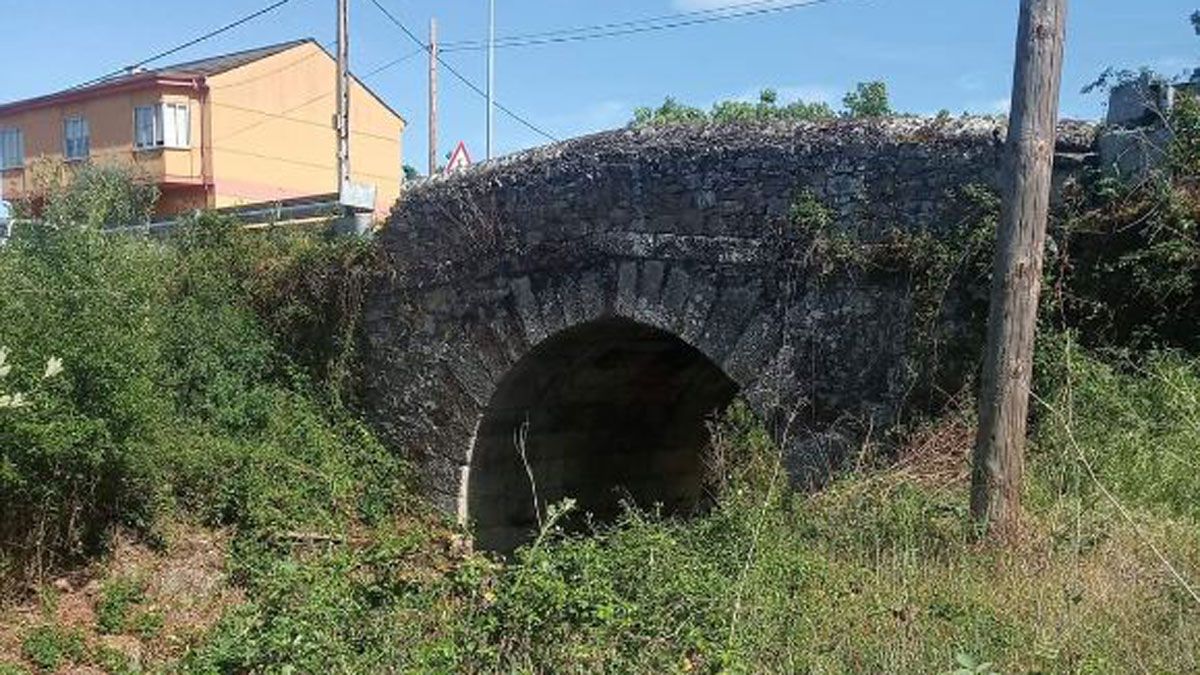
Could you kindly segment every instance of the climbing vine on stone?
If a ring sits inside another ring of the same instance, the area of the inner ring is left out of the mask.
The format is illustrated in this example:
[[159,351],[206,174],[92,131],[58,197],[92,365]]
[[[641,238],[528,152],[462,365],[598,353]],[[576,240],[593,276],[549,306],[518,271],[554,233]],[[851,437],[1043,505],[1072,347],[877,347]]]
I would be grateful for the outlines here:
[[[890,227],[882,236],[868,240],[855,231],[837,226],[829,208],[809,189],[799,190],[790,210],[791,223],[809,243],[806,264],[823,278],[839,275],[862,276],[877,274],[897,275],[906,278],[912,309],[913,370],[934,387],[948,375],[943,364],[956,363],[953,381],[963,381],[965,370],[973,370],[977,343],[982,340],[994,233],[999,213],[999,195],[989,186],[969,183],[959,188],[949,201],[957,205],[955,216],[950,222],[918,230]],[[950,298],[966,306],[947,313],[945,305]],[[968,340],[950,339],[945,332],[967,333]],[[948,325],[944,320],[947,315],[963,317],[958,325]],[[944,351],[946,344],[959,345],[952,359]],[[950,293],[955,286],[967,292]]]

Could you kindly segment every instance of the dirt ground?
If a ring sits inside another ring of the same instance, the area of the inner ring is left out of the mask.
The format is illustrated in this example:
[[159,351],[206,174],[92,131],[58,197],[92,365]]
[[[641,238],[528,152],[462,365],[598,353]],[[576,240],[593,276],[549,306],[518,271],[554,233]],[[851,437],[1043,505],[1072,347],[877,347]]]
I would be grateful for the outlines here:
[[[226,556],[230,535],[226,532],[178,524],[165,533],[166,546],[155,550],[125,533],[116,533],[109,556],[91,566],[55,578],[29,592],[24,600],[0,609],[0,674],[13,666],[39,672],[26,644],[32,632],[49,626],[83,644],[81,649],[68,650],[57,673],[108,673],[116,662],[135,670],[167,664],[177,659],[220,618],[225,609],[242,601],[241,593],[227,582]],[[137,599],[129,603],[130,625],[103,633],[98,623],[97,610],[108,586],[121,583],[138,588]]]

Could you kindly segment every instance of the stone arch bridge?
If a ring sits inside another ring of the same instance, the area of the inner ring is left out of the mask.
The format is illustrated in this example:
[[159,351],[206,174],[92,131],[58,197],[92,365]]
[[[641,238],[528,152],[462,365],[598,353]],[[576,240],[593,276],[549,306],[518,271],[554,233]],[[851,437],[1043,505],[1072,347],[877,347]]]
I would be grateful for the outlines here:
[[[773,432],[795,477],[808,479],[831,467],[857,439],[843,419],[880,430],[896,419],[914,382],[912,291],[900,274],[832,274],[803,217],[867,243],[894,229],[943,235],[962,221],[960,192],[967,185],[997,186],[1003,132],[992,119],[967,119],[618,130],[542,148],[408,188],[380,237],[390,271],[368,297],[366,386],[374,422],[392,448],[418,458],[430,494],[439,506],[472,523],[479,546],[504,550],[526,537],[547,504],[568,496],[599,517],[614,513],[622,499],[682,514],[704,503],[707,417],[740,395]],[[1065,124],[1059,138],[1060,166],[1070,166],[1092,147],[1091,128]],[[946,323],[979,323],[978,317],[956,316],[954,298],[947,299]],[[799,202],[815,213],[792,213]]]

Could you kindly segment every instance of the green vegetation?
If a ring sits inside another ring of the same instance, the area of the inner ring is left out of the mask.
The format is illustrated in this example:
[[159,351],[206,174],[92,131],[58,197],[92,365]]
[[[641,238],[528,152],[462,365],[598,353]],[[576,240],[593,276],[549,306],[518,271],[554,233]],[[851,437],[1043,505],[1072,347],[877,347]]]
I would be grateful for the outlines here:
[[[908,412],[919,416],[938,411],[960,393],[961,383],[970,380],[982,351],[994,235],[999,215],[1000,197],[987,185],[967,184],[946,197],[946,202],[954,205],[953,213],[946,214],[944,225],[937,232],[873,226],[871,232],[861,232],[836,223],[832,213],[811,190],[802,190],[794,197],[789,218],[808,246],[804,264],[812,265],[822,278],[848,277],[851,282],[874,275],[888,275],[893,283],[908,287],[914,326],[911,353],[918,378],[910,392]],[[952,310],[960,317],[969,318],[965,325],[948,326],[944,318],[948,297],[959,303]]]
[[42,157],[32,161],[29,171],[30,196],[13,203],[13,216],[22,219],[38,217],[60,225],[86,226],[95,228],[109,226],[128,226],[150,222],[159,194],[157,186],[144,180],[134,169],[121,165],[99,165],[88,162],[72,163]]
[[[797,101],[779,106],[777,92],[772,89],[763,89],[757,102],[730,100],[717,102],[709,112],[684,104],[669,96],[658,108],[641,107],[635,109],[631,126],[652,126],[678,124],[757,122],[778,120],[815,121],[833,119],[839,116],[827,103]],[[883,117],[892,115],[886,85],[882,82],[858,83],[854,90],[846,94],[843,100],[844,107],[840,117]]]
[[1196,330],[1195,317],[1200,310],[1200,203],[1192,176],[1200,175],[1200,103],[1189,97],[1182,97],[1170,116],[1174,139],[1169,148],[1167,161],[1157,174],[1127,185],[1111,175],[1099,173],[1067,192],[1067,204],[1053,232],[1057,255],[1046,260],[1054,292],[1049,296],[1089,347],[1147,349],[1178,346],[1194,353],[1200,350],[1200,331]]
[[[325,275],[333,261],[356,257],[363,247],[297,234],[243,232],[222,220],[204,217],[167,242],[103,235],[94,227],[49,218],[44,225],[25,227],[0,253],[0,277],[6,280],[0,299],[0,343],[11,352],[3,381],[6,396],[22,395],[22,406],[0,410],[0,570],[8,583],[84,559],[104,549],[111,528],[121,524],[153,537],[164,518],[182,517],[259,532],[343,526],[346,514],[377,518],[401,498],[405,468],[340,407],[353,336],[338,328],[341,310],[355,311],[352,279],[330,281]],[[306,349],[291,356],[278,347],[297,336],[306,338]],[[308,373],[320,373],[321,385]]]
[[66,630],[56,626],[45,625],[37,627],[30,631],[23,641],[22,648],[25,656],[37,667],[47,671],[55,671],[66,662],[79,661],[84,655],[84,642],[81,634],[75,631]]
[[864,83],[858,83],[853,91],[849,92],[842,98],[846,116],[862,118],[874,118],[890,116],[893,112],[890,105],[886,84],[880,81],[875,81]]
[[[1195,232],[1197,201],[1187,178],[1200,170],[1188,139],[1200,138],[1193,111],[1184,106],[1175,121],[1182,132],[1168,174],[1131,188],[1097,175],[1079,187],[1055,224],[1038,361],[1025,533],[1014,548],[979,544],[967,518],[966,460],[974,428],[969,397],[864,449],[848,470],[817,494],[790,492],[778,450],[745,405],[736,404],[715,424],[711,452],[721,493],[710,511],[686,522],[636,510],[584,534],[549,526],[509,561],[471,552],[461,532],[426,511],[401,460],[384,450],[357,417],[358,326],[364,290],[378,259],[369,244],[326,240],[317,233],[240,230],[229,221],[203,216],[167,240],[102,235],[97,228],[134,213],[104,195],[129,195],[130,178],[64,183],[48,205],[45,225],[26,228],[0,253],[0,403],[0,578],[12,597],[28,582],[41,582],[41,609],[0,628],[0,673],[50,672],[72,664],[121,673],[154,670],[206,673],[259,672],[1186,672],[1200,670],[1200,506],[1200,347],[1195,341]],[[844,232],[813,192],[798,192],[791,215],[826,275],[900,274],[909,280],[931,367],[944,358],[935,329],[946,284],[985,282],[996,196],[980,186],[965,186],[950,232]],[[180,545],[178,525],[227,532],[226,582],[239,591],[192,633],[178,630],[181,608],[162,605],[151,578],[114,566],[77,619],[79,592],[45,583],[57,572],[104,560],[120,531],[167,554]],[[867,87],[856,91],[855,105],[871,111],[879,98]],[[135,656],[123,646],[132,640],[146,649]]]
[[[1140,526],[1135,530],[1087,485],[1060,479],[1079,467],[1058,424],[1044,424],[1036,447],[1033,491],[1038,495],[1024,543],[1016,551],[980,548],[966,524],[965,452],[970,420],[955,416],[915,434],[897,464],[875,464],[811,497],[786,492],[774,450],[745,408],[735,406],[720,430],[718,449],[733,457],[724,498],[711,514],[685,523],[630,511],[618,523],[585,536],[551,532],[505,565],[472,555],[428,555],[445,547],[419,526],[373,533],[364,543],[290,551],[238,550],[250,602],[233,611],[186,664],[195,670],[228,672],[290,666],[299,671],[331,669],[365,673],[389,666],[405,672],[617,671],[622,672],[940,672],[992,662],[997,672],[1061,672],[1186,671],[1200,666],[1200,608],[1165,572],[1148,545],[1153,542],[1187,576],[1200,574],[1200,531],[1195,520],[1153,515],[1163,506],[1156,494],[1112,486]],[[1183,459],[1152,478],[1186,488],[1194,480],[1184,463],[1200,461],[1200,446],[1183,436],[1169,448]],[[1163,449],[1163,430],[1126,433],[1124,462],[1151,463]],[[1076,395],[1069,414],[1080,429],[1100,422],[1111,413],[1106,406]],[[1190,362],[1186,396],[1200,396],[1200,362]],[[1103,384],[1080,369],[1071,375],[1076,392]],[[1068,381],[1055,380],[1042,395],[1060,401]],[[1185,420],[1175,421],[1172,433],[1185,434]],[[1119,388],[1105,396],[1124,398]]]
[[133,607],[144,599],[145,584],[138,580],[127,578],[116,578],[108,581],[101,590],[101,596],[96,606],[97,625],[101,633],[117,633],[125,629],[130,620]]
[[[1066,338],[1047,339],[1040,362],[1042,378],[1053,378],[1073,386],[1046,387],[1040,402],[1045,420],[1039,427],[1036,440],[1043,451],[1033,468],[1053,495],[1073,494],[1090,506],[1107,499],[1098,486],[1103,486],[1120,500],[1165,517],[1200,522],[1200,502],[1195,497],[1200,489],[1200,476],[1193,470],[1200,461],[1200,361],[1175,352],[1153,352],[1135,361],[1128,358],[1110,363],[1078,351]],[[1083,420],[1073,419],[1082,410]]]

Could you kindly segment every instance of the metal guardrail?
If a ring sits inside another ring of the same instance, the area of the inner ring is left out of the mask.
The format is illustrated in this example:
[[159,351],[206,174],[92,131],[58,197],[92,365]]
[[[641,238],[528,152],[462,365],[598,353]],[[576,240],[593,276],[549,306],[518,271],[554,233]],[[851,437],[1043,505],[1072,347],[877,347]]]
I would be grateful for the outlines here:
[[[347,216],[347,209],[340,204],[337,195],[321,195],[313,197],[283,201],[268,205],[259,204],[211,210],[211,213],[236,219],[245,227],[252,228],[305,223],[326,220],[336,221]],[[186,216],[140,224],[109,226],[102,229],[105,234],[120,234],[125,233],[155,235],[166,234],[186,223],[201,212],[196,211]],[[0,246],[5,244],[20,221],[13,219],[0,220]],[[354,212],[348,217],[355,217]]]
[[[287,205],[278,204],[267,207],[244,208],[216,210],[212,213],[232,217],[248,227],[289,223],[319,219],[334,219],[343,215],[345,210],[335,201],[317,201]],[[106,227],[104,233],[139,233],[154,234],[168,232],[189,221],[190,217],[182,217],[173,219],[133,225]],[[198,215],[195,211],[191,216]]]

